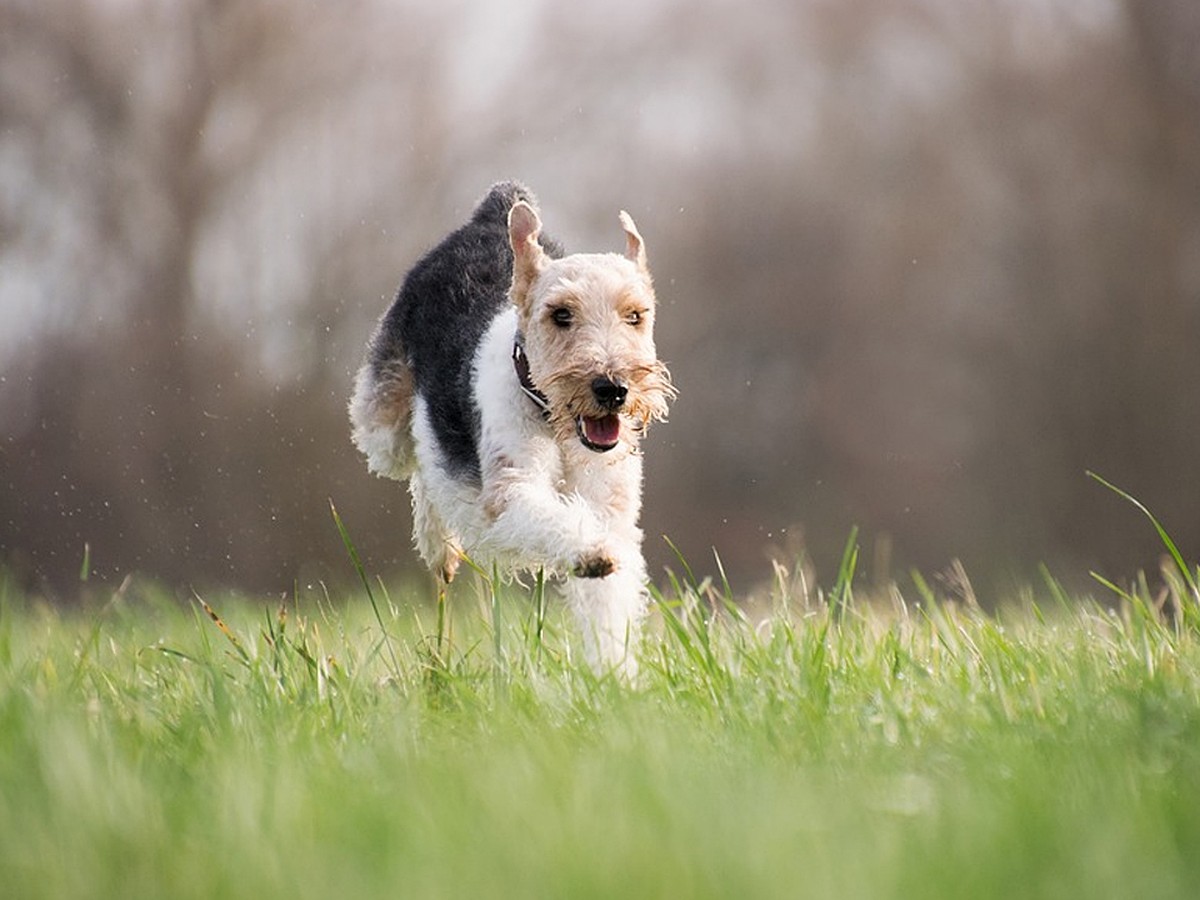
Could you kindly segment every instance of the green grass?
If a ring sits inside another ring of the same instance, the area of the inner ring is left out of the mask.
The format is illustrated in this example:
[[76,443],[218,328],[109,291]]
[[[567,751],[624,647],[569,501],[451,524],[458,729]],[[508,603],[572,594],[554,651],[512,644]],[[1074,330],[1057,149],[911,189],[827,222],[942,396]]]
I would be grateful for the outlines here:
[[483,579],[456,591],[439,632],[439,612],[417,589],[329,598],[311,589],[284,604],[208,597],[219,623],[198,602],[178,603],[135,584],[120,596],[66,613],[0,586],[0,895],[7,897],[635,897],[1193,897],[1200,885],[1200,638],[1184,616],[1162,617],[1145,588],[1131,586],[1115,611],[1087,601],[1065,603],[1056,584],[988,616],[970,601],[939,599],[924,581],[868,599],[850,591],[850,552],[828,600],[786,570],[752,622],[729,607],[729,594],[681,575],[653,619],[634,687],[592,677],[576,666],[558,605],[512,588],[501,592],[499,632],[491,630],[492,598]]

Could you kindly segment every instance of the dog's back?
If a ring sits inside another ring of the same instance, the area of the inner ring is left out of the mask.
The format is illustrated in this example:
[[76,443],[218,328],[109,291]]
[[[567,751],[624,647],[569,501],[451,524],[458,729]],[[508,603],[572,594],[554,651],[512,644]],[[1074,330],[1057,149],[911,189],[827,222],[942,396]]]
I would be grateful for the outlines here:
[[[472,365],[476,348],[493,318],[508,306],[513,257],[508,235],[508,216],[513,205],[522,200],[536,208],[536,198],[528,188],[514,180],[494,184],[473,211],[471,219],[427,253],[408,273],[395,299],[370,340],[366,362],[357,379],[351,405],[354,441],[368,458],[369,468],[378,474],[401,479],[408,476],[411,463],[408,428],[414,392],[423,398],[444,462],[452,476],[479,481],[478,414],[472,402]],[[561,256],[561,249],[544,237],[541,243],[551,257]]]

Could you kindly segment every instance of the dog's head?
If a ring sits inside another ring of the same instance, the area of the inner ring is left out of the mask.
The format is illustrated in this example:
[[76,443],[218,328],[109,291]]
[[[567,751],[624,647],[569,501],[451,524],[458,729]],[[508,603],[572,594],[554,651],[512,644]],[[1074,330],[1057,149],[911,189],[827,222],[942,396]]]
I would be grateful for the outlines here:
[[644,243],[631,217],[623,211],[619,215],[626,237],[626,253],[575,254],[552,260],[537,241],[542,226],[534,208],[520,200],[509,213],[509,235],[514,257],[511,296],[517,310],[532,382],[548,399],[550,420],[562,440],[578,439],[588,450],[606,452],[625,442],[633,447],[650,422],[666,418],[668,402],[675,394],[666,366],[657,358],[653,337],[655,299]]

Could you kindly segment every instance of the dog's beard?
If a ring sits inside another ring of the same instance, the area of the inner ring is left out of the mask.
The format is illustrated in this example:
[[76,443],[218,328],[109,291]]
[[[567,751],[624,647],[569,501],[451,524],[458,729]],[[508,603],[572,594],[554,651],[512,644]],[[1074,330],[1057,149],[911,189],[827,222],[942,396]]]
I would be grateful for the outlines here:
[[624,372],[605,372],[607,376],[628,386],[627,399],[617,411],[606,409],[595,400],[591,385],[597,374],[594,370],[560,372],[545,378],[543,388],[549,401],[551,421],[559,440],[563,442],[575,437],[587,449],[600,453],[615,449],[623,440],[635,445],[651,422],[665,420],[669,402],[676,394],[667,369],[660,361],[635,366]]

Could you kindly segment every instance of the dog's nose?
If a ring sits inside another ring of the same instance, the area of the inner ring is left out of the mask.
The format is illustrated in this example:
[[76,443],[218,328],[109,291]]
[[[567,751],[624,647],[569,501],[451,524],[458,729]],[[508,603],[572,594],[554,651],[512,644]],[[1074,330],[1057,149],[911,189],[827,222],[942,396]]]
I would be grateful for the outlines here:
[[598,403],[607,410],[616,410],[625,402],[628,390],[626,386],[603,376],[594,379],[591,385],[593,393]]

